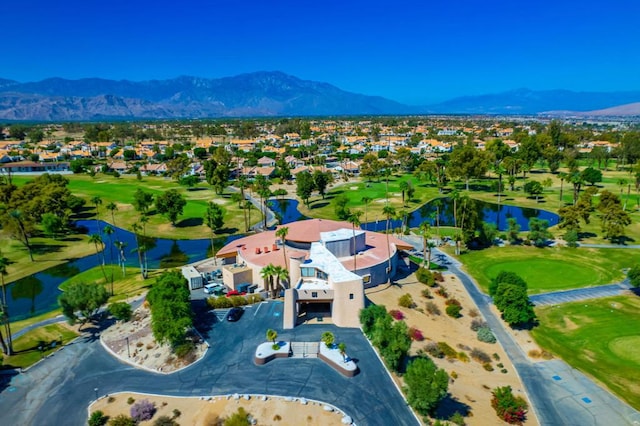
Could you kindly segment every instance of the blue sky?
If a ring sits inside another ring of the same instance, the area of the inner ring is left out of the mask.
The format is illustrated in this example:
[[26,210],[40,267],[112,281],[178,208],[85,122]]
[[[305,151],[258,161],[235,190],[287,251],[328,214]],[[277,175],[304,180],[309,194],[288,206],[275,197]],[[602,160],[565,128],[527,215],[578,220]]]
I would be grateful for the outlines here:
[[587,90],[594,91],[640,90],[640,0],[580,1],[569,0],[505,1],[480,0],[350,1],[263,0],[259,1],[154,0],[68,0],[57,2],[38,0],[6,0],[0,7],[3,23],[1,77],[27,82],[55,76],[74,79],[88,77],[136,80],[163,79],[186,75],[214,78],[262,70],[279,70],[304,79],[328,82],[348,91],[383,96],[409,104],[426,104],[457,96],[490,93],[518,88]]

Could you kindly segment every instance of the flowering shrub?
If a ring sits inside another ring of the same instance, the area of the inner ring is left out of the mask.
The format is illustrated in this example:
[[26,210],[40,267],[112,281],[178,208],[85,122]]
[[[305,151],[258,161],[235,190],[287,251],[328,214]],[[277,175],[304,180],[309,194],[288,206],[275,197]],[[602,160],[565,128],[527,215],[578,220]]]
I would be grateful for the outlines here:
[[396,320],[400,320],[404,319],[405,316],[404,315],[401,311],[397,310],[392,310],[388,313]]
[[417,341],[422,341],[424,340],[424,336],[420,330],[414,327],[410,327],[408,331],[409,336],[412,340]]
[[139,422],[149,420],[152,418],[155,413],[156,409],[154,404],[149,401],[145,399],[137,403],[132,406],[130,412],[131,416],[135,421]]
[[527,409],[528,407],[526,401],[521,397],[513,395],[510,385],[493,389],[492,393],[493,397],[491,401],[491,404],[499,418],[508,423],[521,425],[526,418]]

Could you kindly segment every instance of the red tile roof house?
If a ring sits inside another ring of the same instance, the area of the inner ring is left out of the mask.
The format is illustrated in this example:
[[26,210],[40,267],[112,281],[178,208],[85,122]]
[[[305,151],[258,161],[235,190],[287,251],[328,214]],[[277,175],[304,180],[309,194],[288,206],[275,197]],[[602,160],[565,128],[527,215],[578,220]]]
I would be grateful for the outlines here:
[[292,328],[313,313],[318,311],[331,315],[333,323],[342,327],[359,327],[358,311],[364,307],[364,288],[385,283],[396,274],[399,250],[409,250],[411,246],[392,236],[353,228],[350,223],[321,219],[311,219],[287,224],[288,232],[284,245],[276,235],[276,231],[268,231],[238,239],[226,245],[216,255],[223,263],[223,283],[234,291],[242,284],[256,284],[263,288],[264,282],[261,272],[266,265],[285,267],[289,272],[289,281],[284,283],[284,301],[283,328]]

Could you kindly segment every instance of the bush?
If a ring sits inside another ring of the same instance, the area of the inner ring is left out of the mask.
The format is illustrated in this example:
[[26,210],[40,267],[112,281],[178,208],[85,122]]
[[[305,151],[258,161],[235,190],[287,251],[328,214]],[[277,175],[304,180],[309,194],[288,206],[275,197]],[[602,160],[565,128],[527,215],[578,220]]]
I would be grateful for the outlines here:
[[185,358],[192,353],[195,349],[195,345],[192,341],[188,341],[175,347],[173,351],[178,358],[183,359]]
[[463,362],[469,362],[469,356],[466,354],[467,353],[462,351],[457,353],[457,359]]
[[457,358],[457,351],[445,342],[438,342],[437,344],[439,348],[442,352],[447,358]]
[[261,295],[256,293],[254,294],[250,294],[246,296],[246,297],[248,304],[253,304],[260,303],[263,299]]
[[398,299],[398,304],[402,307],[409,308],[411,308],[416,307],[411,295],[407,293],[403,295]]
[[103,412],[99,410],[93,412],[90,417],[88,421],[88,425],[91,426],[105,426],[108,420],[108,416],[105,416]]
[[425,351],[430,355],[435,358],[440,358],[438,359],[444,358],[445,355],[438,343],[433,342],[429,342],[425,347]]
[[441,286],[436,290],[436,294],[444,298],[448,298],[448,293],[446,289],[442,286]]
[[445,305],[450,306],[450,305],[454,305],[461,306],[460,302],[456,299],[454,298],[450,298],[445,301]]
[[483,320],[479,319],[473,319],[471,323],[470,327],[472,331],[477,331],[481,328],[486,327],[488,327],[487,323]]
[[640,266],[636,265],[629,269],[627,276],[631,285],[635,287],[640,287]]
[[182,412],[178,409],[174,409],[172,412],[173,414],[173,418],[177,418],[180,417],[181,413]]
[[156,411],[155,405],[147,400],[145,399],[133,405],[130,410],[131,418],[137,422],[149,420],[152,418]]
[[111,419],[108,423],[109,426],[136,426],[137,422],[133,419],[132,418],[125,415],[126,414],[121,414]]
[[244,306],[248,304],[248,302],[246,298],[242,296],[232,296],[228,298],[231,302],[234,308],[235,307]]
[[445,281],[443,274],[439,271],[435,271],[432,273],[434,278],[436,282],[440,282],[440,283]]
[[496,338],[495,336],[489,327],[481,327],[477,332],[477,339],[482,342],[489,343],[496,343]]
[[224,426],[250,426],[251,422],[249,418],[249,414],[243,407],[239,407],[237,412],[228,417],[224,422]]
[[421,295],[426,298],[428,299],[432,299],[433,297],[429,289],[424,289],[421,291]]
[[116,302],[109,305],[108,309],[115,319],[126,322],[130,320],[132,315],[132,308],[128,303],[124,302]]
[[513,395],[510,385],[493,389],[492,393],[493,397],[491,401],[491,405],[494,409],[499,418],[510,424],[522,424],[526,419],[526,415],[528,406],[525,400],[521,397]]
[[485,363],[484,365],[483,363],[483,368],[487,371],[492,372],[490,371],[494,371],[494,370],[493,366],[489,363]]
[[401,311],[397,310],[392,310],[388,313],[396,320],[400,320],[404,319],[404,315]]
[[[473,318],[475,318],[479,316],[479,313],[477,309],[473,308],[470,311],[469,309],[468,315]],[[475,329],[474,331],[476,331]]]
[[131,405],[132,404],[136,401],[135,400],[133,397],[129,397],[127,400],[127,404]]
[[433,273],[427,269],[422,267],[421,267],[415,272],[416,278],[419,282],[429,286],[432,287],[435,285],[435,278]]
[[223,309],[230,308],[234,306],[232,301],[231,298],[228,298],[224,296],[220,296],[218,297],[213,297],[207,298],[207,302],[208,306],[214,309]]
[[477,348],[474,348],[471,352],[470,354],[473,359],[478,362],[482,364],[490,363],[491,359],[489,355],[483,351]]
[[441,312],[438,306],[433,302],[427,302],[426,305],[426,309],[429,314],[438,316],[439,314],[440,316]]
[[408,333],[411,340],[418,341],[423,341],[424,337],[421,331],[418,329],[414,327],[410,327]]
[[465,426],[465,421],[464,416],[460,413],[456,411],[448,420],[458,426]]
[[179,423],[178,423],[173,419],[168,416],[164,415],[158,418],[154,421],[153,426],[179,426]]
[[457,305],[450,305],[446,307],[446,314],[453,318],[457,318],[461,317],[460,311],[462,310],[461,306]]

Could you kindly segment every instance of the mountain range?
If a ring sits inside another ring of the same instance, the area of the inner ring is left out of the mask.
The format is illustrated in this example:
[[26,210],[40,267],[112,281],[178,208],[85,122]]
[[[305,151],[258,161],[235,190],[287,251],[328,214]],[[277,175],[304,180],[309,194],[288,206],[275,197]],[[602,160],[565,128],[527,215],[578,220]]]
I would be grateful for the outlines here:
[[24,83],[0,78],[0,120],[59,121],[88,120],[197,118],[264,116],[387,115],[414,114],[509,114],[527,115],[543,113],[553,115],[640,115],[640,92],[574,92],[566,90],[538,91],[519,89],[502,93],[461,97],[428,106],[410,106],[381,97],[347,92],[327,83],[304,80],[278,71],[272,72],[258,72],[216,79],[209,79],[185,76],[166,80],[134,81],[91,78],[75,80],[56,78]]

